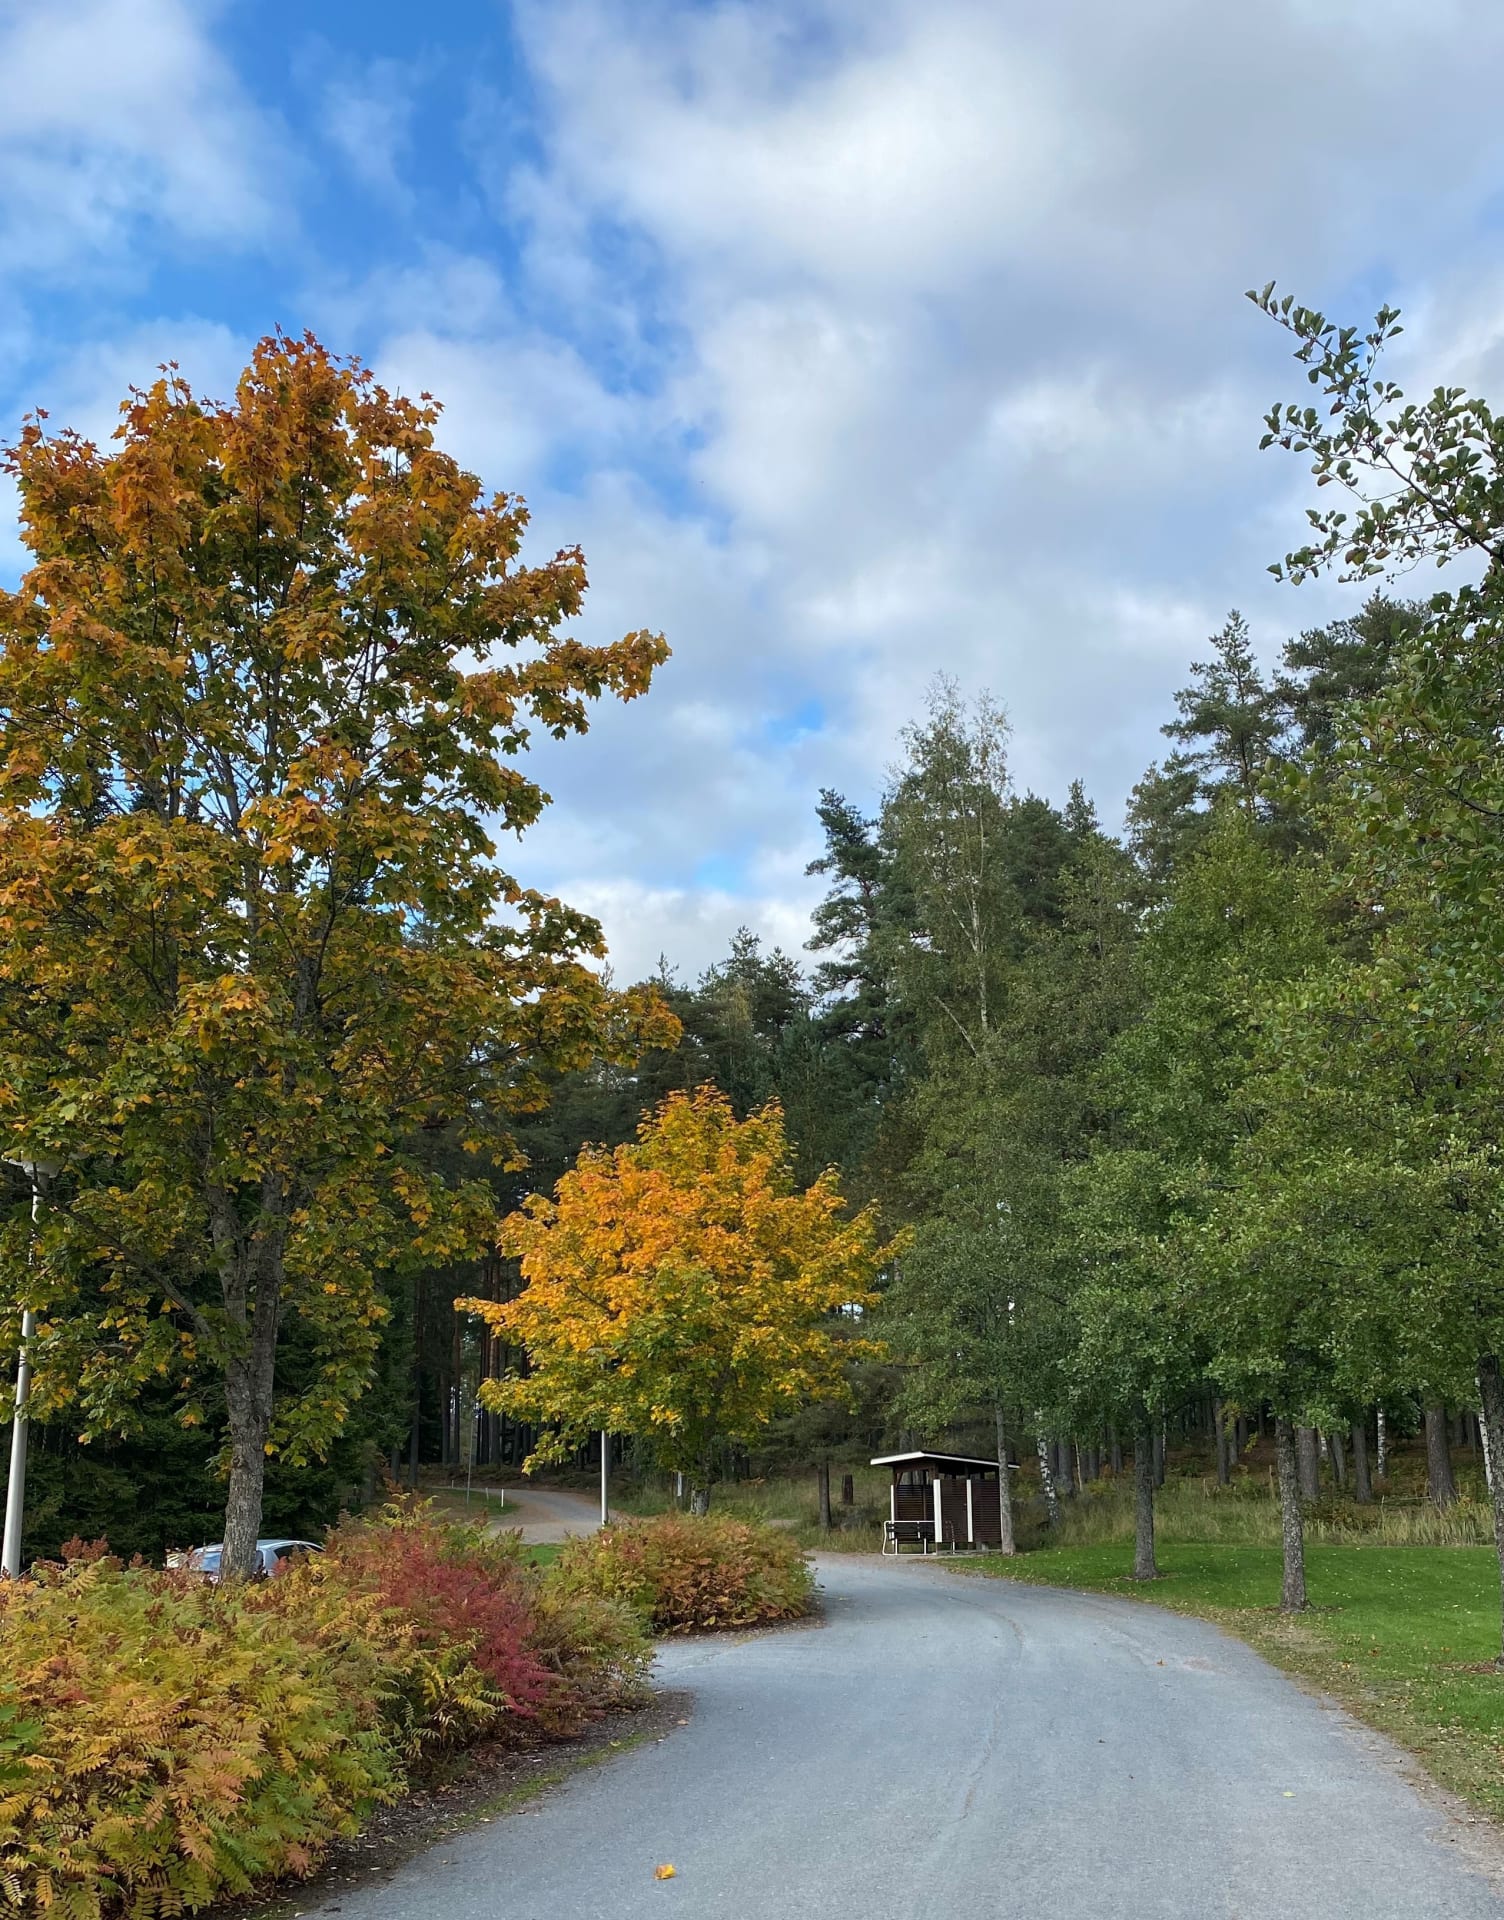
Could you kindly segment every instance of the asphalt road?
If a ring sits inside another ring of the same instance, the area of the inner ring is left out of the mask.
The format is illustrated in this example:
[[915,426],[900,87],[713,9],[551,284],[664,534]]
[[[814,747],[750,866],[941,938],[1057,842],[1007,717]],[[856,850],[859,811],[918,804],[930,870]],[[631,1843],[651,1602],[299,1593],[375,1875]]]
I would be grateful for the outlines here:
[[1415,1920],[1501,1920],[1504,1904],[1470,1831],[1414,1788],[1388,1746],[1210,1627],[1133,1603],[961,1577],[931,1564],[832,1557],[820,1565],[828,1609],[825,1627],[673,1644],[661,1655],[659,1679],[697,1695],[691,1723],[668,1738],[582,1774],[531,1807],[439,1844],[394,1876],[311,1911],[360,1920],[923,1920]]

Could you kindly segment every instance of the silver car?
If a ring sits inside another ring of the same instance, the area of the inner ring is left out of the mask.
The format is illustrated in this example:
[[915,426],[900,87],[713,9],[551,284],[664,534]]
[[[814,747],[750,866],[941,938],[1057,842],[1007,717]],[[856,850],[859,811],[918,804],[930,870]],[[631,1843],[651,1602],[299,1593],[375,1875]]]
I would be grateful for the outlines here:
[[[257,1542],[257,1576],[268,1577],[309,1554],[321,1553],[322,1549],[317,1543],[295,1539],[264,1539]],[[193,1549],[180,1562],[186,1571],[200,1574],[211,1580],[219,1579],[223,1543]]]

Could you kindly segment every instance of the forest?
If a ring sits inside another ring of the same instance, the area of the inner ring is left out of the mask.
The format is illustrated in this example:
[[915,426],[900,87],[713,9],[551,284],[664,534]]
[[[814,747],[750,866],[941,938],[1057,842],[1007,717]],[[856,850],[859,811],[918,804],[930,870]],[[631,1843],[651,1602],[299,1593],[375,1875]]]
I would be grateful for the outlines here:
[[[1504,1546],[1504,1287],[1499,1218],[1499,925],[1504,777],[1498,753],[1497,562],[1504,508],[1491,414],[1455,389],[1411,405],[1375,371],[1397,317],[1360,336],[1265,290],[1258,303],[1288,331],[1325,409],[1275,408],[1264,442],[1304,457],[1347,506],[1311,514],[1312,540],[1274,569],[1294,582],[1331,570],[1351,585],[1353,613],[1286,638],[1274,664],[1235,610],[1191,663],[1119,834],[1078,781],[1061,803],[1019,789],[1010,772],[1007,687],[974,694],[941,677],[900,738],[877,806],[819,793],[821,898],[803,955],[768,949],[748,930],[693,982],[672,965],[623,990],[587,967],[591,931],[463,852],[447,892],[423,872],[427,838],[405,851],[431,932],[396,951],[369,914],[347,982],[378,974],[395,1001],[446,995],[466,1060],[511,1060],[505,1147],[474,1171],[478,1081],[409,1102],[381,1091],[388,1188],[343,1187],[307,1303],[284,1314],[262,1384],[204,1362],[222,1325],[169,1271],[177,1242],[161,1240],[151,1283],[124,1279],[188,1137],[156,1152],[129,1196],[114,1188],[51,1227],[56,1275],[34,1414],[25,1552],[49,1556],[76,1535],[151,1557],[220,1531],[228,1433],[250,1432],[265,1526],[305,1532],[432,1468],[519,1468],[547,1436],[479,1390],[526,1367],[486,1304],[518,1295],[519,1265],[476,1228],[553,1189],[585,1148],[619,1148],[674,1095],[718,1088],[738,1120],[779,1108],[799,1189],[833,1169],[850,1212],[880,1221],[887,1254],[838,1392],[720,1443],[714,1471],[731,1476],[940,1439],[1021,1464],[1018,1486],[1049,1524],[1080,1482],[1132,1471],[1138,1574],[1154,1574],[1154,1500],[1176,1447],[1202,1447],[1223,1484],[1251,1444],[1271,1447],[1282,1526],[1285,1607],[1304,1606],[1303,1519],[1326,1476],[1366,1503],[1395,1445],[1423,1435],[1433,1504],[1453,1498],[1452,1447],[1482,1451]],[[551,724],[583,728],[578,693],[641,693],[662,644],[639,634],[584,661],[561,646],[523,689]],[[265,346],[265,390],[346,381],[373,444],[427,435],[431,421],[310,348]],[[469,943],[501,887],[532,931],[462,976],[445,960],[444,926]],[[369,1109],[320,1096],[288,1133],[346,1166]],[[63,1049],[100,1045],[109,951],[57,1021]],[[479,557],[513,534],[471,491],[423,509],[463,524]],[[137,403],[141,444],[183,432],[192,409],[167,385]],[[570,613],[579,586],[555,568],[530,577],[532,633]],[[29,1272],[29,1185],[16,1175],[4,1230],[9,1272]],[[23,446],[22,477],[43,497],[70,476],[39,431]],[[1421,561],[1456,561],[1469,584],[1428,598],[1397,589]],[[61,746],[61,789],[92,831],[89,769]],[[198,1046],[234,1058],[235,996],[215,1004]],[[499,799],[457,751],[457,810]],[[662,1464],[648,1439],[618,1436],[619,1464],[643,1476]],[[133,834],[164,805],[149,776],[126,809]],[[50,1082],[54,1125],[74,1125],[84,1095]],[[153,1097],[116,1076],[109,1126]],[[20,712],[27,654],[12,641],[4,699]],[[495,617],[478,584],[451,643]],[[39,938],[12,901],[8,950]],[[503,800],[524,823],[538,803],[520,784]],[[12,794],[39,776],[13,749]],[[284,1234],[308,1225],[279,1188]]]

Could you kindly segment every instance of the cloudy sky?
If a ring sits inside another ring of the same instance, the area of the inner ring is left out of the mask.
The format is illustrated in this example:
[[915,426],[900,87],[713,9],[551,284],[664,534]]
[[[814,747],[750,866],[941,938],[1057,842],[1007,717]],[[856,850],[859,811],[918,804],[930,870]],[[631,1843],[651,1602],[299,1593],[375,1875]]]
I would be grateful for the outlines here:
[[[538,555],[579,540],[591,564],[590,634],[661,628],[676,651],[649,699],[603,715],[589,738],[539,756],[556,806],[512,859],[520,874],[603,918],[620,973],[643,972],[662,950],[692,975],[745,923],[797,951],[805,935],[816,794],[826,784],[874,805],[903,725],[938,668],[1000,697],[1012,716],[1017,781],[1058,800],[1080,775],[1113,825],[1200,642],[1240,605],[1264,650],[1351,603],[1343,591],[1276,588],[1263,569],[1299,537],[1307,484],[1295,464],[1256,450],[1262,411],[1301,389],[1279,333],[1241,298],[1269,278],[1348,320],[1392,300],[1409,321],[1397,377],[1504,388],[1504,131],[1488,89],[1504,58],[1504,9],[1494,0],[1027,0],[404,0],[0,0],[0,417],[7,439],[28,407],[103,434],[125,389],[171,356],[204,393],[225,395],[254,338],[280,324],[366,357],[388,381],[444,400],[446,443],[489,482],[528,496]],[[0,580],[22,567],[10,496],[0,499]]]

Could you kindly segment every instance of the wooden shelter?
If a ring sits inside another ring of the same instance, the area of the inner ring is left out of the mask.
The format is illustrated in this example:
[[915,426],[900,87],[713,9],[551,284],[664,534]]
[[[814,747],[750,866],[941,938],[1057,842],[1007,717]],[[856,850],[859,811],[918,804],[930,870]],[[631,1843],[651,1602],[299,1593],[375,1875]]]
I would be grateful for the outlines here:
[[998,1461],[919,1450],[872,1458],[871,1466],[891,1468],[890,1517],[885,1527],[883,1552],[897,1552],[906,1544],[919,1546],[922,1552],[996,1546],[1001,1542]]

